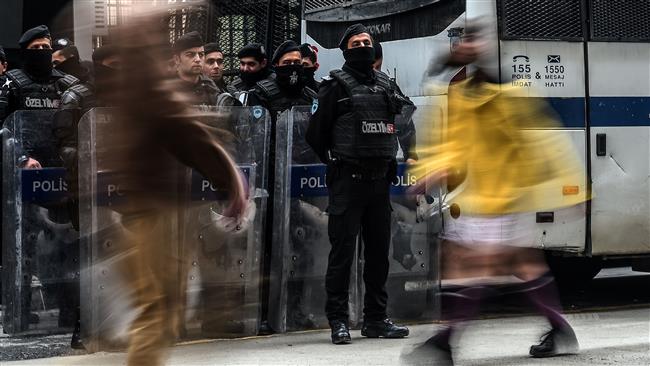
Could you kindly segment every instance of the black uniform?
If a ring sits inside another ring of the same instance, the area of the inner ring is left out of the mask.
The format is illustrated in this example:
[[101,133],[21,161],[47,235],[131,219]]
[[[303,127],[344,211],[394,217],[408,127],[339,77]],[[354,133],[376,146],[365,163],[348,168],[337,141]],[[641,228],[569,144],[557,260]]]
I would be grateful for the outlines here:
[[[398,134],[398,140],[403,153],[403,159],[406,160],[411,159],[418,160],[418,156],[416,152],[416,131],[413,119],[409,118],[407,122],[404,126],[397,126]],[[415,110],[414,103],[406,96],[403,93],[397,84],[391,79],[391,86],[399,98],[405,106],[407,105],[412,107],[413,111]]]
[[[236,95],[242,92],[247,92],[253,89],[260,80],[259,79],[253,83],[248,83],[241,78],[240,76],[236,76],[232,81],[232,82],[227,85],[227,90],[231,95]],[[261,80],[269,78],[273,76],[273,72],[269,68],[260,71],[260,76]]]
[[279,114],[286,110],[288,110],[295,106],[308,106],[313,104],[313,102],[317,97],[317,93],[313,90],[306,86],[301,89],[299,93],[291,94],[283,90],[276,80],[273,76],[256,83],[250,92],[248,101],[248,105],[252,106],[256,105],[260,105],[266,108],[271,114],[272,119],[275,120]]
[[[65,74],[57,70],[52,70],[51,77],[47,80],[38,81],[29,76],[26,72],[20,69],[15,69],[6,73],[6,78],[2,88],[0,104],[0,120],[4,120],[9,115],[17,110],[32,110],[55,109],[59,108],[61,103],[61,97],[64,91],[70,87],[78,83],[78,79],[71,75]],[[55,157],[38,156],[39,147],[30,145],[29,141],[24,141],[25,149],[19,162],[24,162],[30,157],[35,157],[37,160],[52,159]]]
[[373,74],[363,74],[345,65],[342,70],[331,71],[329,80],[324,81],[320,87],[317,110],[311,119],[307,133],[307,140],[323,162],[327,164],[327,184],[329,192],[329,217],[328,230],[332,247],[329,257],[326,284],[327,298],[326,311],[329,321],[348,321],[348,294],[350,271],[356,249],[356,238],[360,230],[363,238],[365,264],[363,277],[366,287],[364,303],[364,321],[378,321],[387,318],[386,311],[387,294],[385,288],[389,267],[388,256],[391,232],[391,207],[389,197],[389,188],[395,177],[397,142],[394,116],[401,111],[401,104],[387,75],[376,70]]
[[203,75],[199,75],[199,80],[195,83],[191,83],[183,80],[179,80],[179,92],[185,93],[190,99],[190,104],[195,105],[218,106],[228,106],[241,105],[234,97],[218,88],[213,80]]

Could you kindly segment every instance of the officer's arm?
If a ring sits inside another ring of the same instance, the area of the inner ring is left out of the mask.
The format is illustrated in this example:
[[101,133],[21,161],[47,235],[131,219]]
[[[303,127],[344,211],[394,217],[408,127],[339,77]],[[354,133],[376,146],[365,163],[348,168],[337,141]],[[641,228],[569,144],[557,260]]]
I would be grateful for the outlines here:
[[62,97],[60,110],[55,113],[52,127],[53,135],[55,136],[59,155],[67,168],[76,167],[77,163],[77,128],[81,113],[81,97],[70,90],[64,93]]
[[416,152],[416,131],[414,123],[412,117],[408,123],[404,132],[399,135],[398,139],[403,152],[405,161],[412,160],[418,160],[418,156]]
[[307,143],[311,146],[323,163],[329,163],[328,153],[331,143],[331,132],[333,124],[337,116],[337,103],[341,94],[338,85],[335,81],[325,81],[320,87],[317,100],[318,106],[315,112],[310,119],[306,134]]

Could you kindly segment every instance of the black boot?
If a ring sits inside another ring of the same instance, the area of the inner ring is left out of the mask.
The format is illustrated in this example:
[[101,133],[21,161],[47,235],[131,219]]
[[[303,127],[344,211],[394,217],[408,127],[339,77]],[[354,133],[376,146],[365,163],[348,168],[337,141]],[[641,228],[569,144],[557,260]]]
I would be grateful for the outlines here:
[[330,321],[331,335],[332,343],[337,345],[342,344],[347,344],[351,343],[351,338],[348,325],[343,321],[336,320]]
[[573,329],[567,326],[562,328],[553,328],[543,336],[540,344],[531,346],[530,351],[530,356],[537,358],[553,357],[554,356],[570,354],[577,354],[579,350],[579,345]]
[[387,319],[376,321],[364,321],[361,332],[361,335],[371,338],[401,338],[405,337],[409,335],[409,331],[408,327],[395,325],[390,319],[386,318]]

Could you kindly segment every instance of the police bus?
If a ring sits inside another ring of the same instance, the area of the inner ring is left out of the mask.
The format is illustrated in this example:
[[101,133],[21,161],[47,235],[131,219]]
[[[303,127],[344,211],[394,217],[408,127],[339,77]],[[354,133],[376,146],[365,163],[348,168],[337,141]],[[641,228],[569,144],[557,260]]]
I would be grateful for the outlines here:
[[605,266],[631,265],[635,270],[650,271],[650,10],[647,1],[603,0],[404,0],[400,1],[334,0],[328,1],[304,0],[302,40],[319,47],[320,76],[343,65],[343,57],[337,47],[340,36],[349,25],[359,22],[367,26],[375,39],[382,43],[384,56],[383,69],[419,107],[415,117],[418,128],[440,128],[446,117],[446,90],[433,90],[425,88],[430,77],[447,82],[464,77],[464,70],[448,70],[440,75],[431,75],[430,61],[446,56],[457,42],[461,42],[467,20],[478,19],[492,27],[494,38],[494,53],[491,60],[502,83],[518,86],[528,91],[530,98],[543,98],[556,112],[562,123],[562,132],[570,135],[585,164],[587,176],[572,189],[591,191],[594,198],[583,208],[576,208],[579,220],[568,220],[576,211],[540,212],[535,215],[538,245],[548,250],[550,265],[560,280],[579,282],[591,279]]

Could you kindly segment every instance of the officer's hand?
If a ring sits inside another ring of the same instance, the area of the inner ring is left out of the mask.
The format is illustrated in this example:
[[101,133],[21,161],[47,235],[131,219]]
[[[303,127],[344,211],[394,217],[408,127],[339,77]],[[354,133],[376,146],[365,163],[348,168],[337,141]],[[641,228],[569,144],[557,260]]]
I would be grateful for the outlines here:
[[405,161],[405,163],[408,165],[412,165],[417,163],[417,160],[410,158]]
[[24,165],[24,168],[29,169],[41,169],[42,167],[40,163],[36,160],[32,158],[28,158]]

